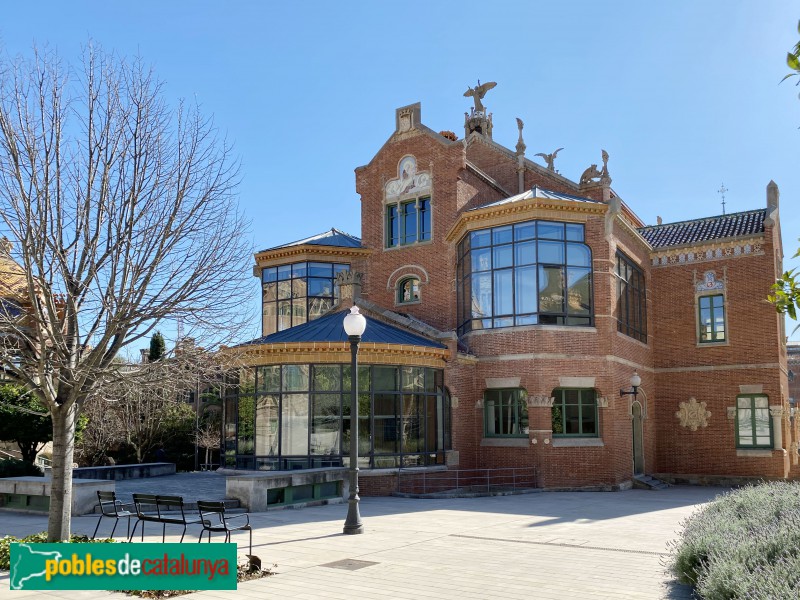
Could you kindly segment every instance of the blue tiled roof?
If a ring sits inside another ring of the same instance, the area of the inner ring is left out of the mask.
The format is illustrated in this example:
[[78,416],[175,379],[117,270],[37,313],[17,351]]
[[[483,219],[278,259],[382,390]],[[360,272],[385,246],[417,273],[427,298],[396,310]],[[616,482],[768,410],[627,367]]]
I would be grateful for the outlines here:
[[764,221],[766,214],[766,209],[756,210],[717,216],[694,220],[646,227],[639,229],[640,233],[650,244],[653,248],[657,248],[700,243],[720,239],[758,234],[764,232]]
[[[253,340],[241,345],[302,342],[347,342],[348,338],[343,327],[343,320],[349,309],[325,315],[315,320],[266,336]],[[404,345],[411,345],[438,348],[445,348],[445,345],[406,331],[364,315],[367,321],[367,325],[361,342],[382,343]]]
[[332,228],[331,230],[300,240],[262,250],[260,252],[303,245],[318,245],[357,248],[361,247],[361,239],[336,229]]
[[588,198],[548,190],[535,186],[530,190],[513,196],[476,207],[469,210],[476,210],[533,199],[565,200],[592,203],[602,203],[602,202]]

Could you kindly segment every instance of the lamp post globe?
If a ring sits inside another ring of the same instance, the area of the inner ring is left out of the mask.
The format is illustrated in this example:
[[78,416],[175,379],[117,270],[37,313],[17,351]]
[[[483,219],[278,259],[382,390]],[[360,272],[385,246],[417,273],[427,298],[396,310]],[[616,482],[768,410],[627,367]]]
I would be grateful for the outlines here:
[[641,378],[638,374],[637,372],[634,372],[631,378],[630,383],[633,388],[639,388],[641,385]]
[[344,318],[343,326],[346,334],[350,337],[356,336],[360,338],[363,334],[366,328],[366,319],[359,311],[358,306],[353,306],[348,314]]
[[365,316],[361,315],[357,306],[353,306],[349,314],[345,316],[343,324],[344,329],[350,343],[351,355],[351,377],[350,440],[350,487],[348,503],[348,511],[343,530],[343,534],[360,534],[364,532],[359,510],[358,481],[358,437],[358,347],[367,324]]

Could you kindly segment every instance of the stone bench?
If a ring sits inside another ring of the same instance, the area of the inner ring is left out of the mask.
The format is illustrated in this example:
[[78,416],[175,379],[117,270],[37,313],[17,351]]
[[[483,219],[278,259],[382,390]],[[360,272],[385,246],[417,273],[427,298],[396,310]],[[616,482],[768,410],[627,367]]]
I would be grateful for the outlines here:
[[216,471],[226,473],[226,497],[236,499],[251,512],[263,512],[273,507],[321,504],[345,498],[349,492],[348,477],[349,469],[341,467],[288,471],[256,471],[250,472],[234,471],[229,474],[224,470]]
[[[51,479],[47,477],[24,476],[24,477],[0,478],[0,509],[34,512],[48,512],[51,492]],[[85,479],[73,479],[71,515],[76,516],[92,513],[98,501],[97,491],[115,491],[115,482],[107,480]]]
[[[145,478],[167,475],[174,475],[176,472],[176,464],[167,462],[158,462],[156,463],[146,463],[122,465],[83,467],[73,469],[73,479],[119,480]],[[44,471],[49,475],[49,468]]]

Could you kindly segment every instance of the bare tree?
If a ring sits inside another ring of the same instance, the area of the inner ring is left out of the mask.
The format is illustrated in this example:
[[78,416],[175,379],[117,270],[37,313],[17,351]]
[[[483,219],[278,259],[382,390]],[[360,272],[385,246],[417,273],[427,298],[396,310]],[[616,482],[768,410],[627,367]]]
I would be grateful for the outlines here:
[[202,423],[195,433],[195,441],[197,446],[205,450],[205,454],[204,465],[210,465],[213,451],[220,449],[221,443],[221,423],[219,419],[210,419]]
[[227,145],[219,140],[212,122],[181,102],[173,109],[164,101],[162,84],[140,60],[129,62],[94,48],[86,50],[81,68],[72,69],[51,52],[36,52],[32,59],[0,62],[0,223],[12,245],[10,251],[25,273],[24,318],[6,320],[2,361],[4,368],[40,397],[53,417],[53,462],[48,541],[69,539],[75,424],[80,405],[114,375],[113,360],[120,350],[146,336],[166,320],[181,318],[208,347],[249,318],[241,313],[250,252],[240,236],[245,228],[234,195],[239,173]]
[[[240,366],[240,353],[235,349],[227,349],[223,352],[208,352],[186,340],[175,355],[169,355],[155,362],[131,363],[120,363],[115,377],[107,381],[83,406],[82,412],[89,420],[78,448],[83,459],[98,465],[104,463],[109,448],[126,446],[134,451],[137,462],[143,462],[150,453],[176,432],[176,426],[189,422],[189,430],[186,434],[202,448],[208,448],[198,441],[197,431],[206,431],[210,421],[214,420],[217,433],[216,442],[209,447],[218,449],[220,442],[221,419],[218,412],[221,408],[225,372]],[[202,401],[193,408],[189,403],[198,393]],[[201,437],[203,441],[210,439],[209,435]]]
[[109,450],[119,446],[125,436],[121,421],[118,417],[113,403],[98,394],[84,401],[81,410],[81,414],[86,416],[87,424],[76,450],[80,463],[92,465],[108,465]]

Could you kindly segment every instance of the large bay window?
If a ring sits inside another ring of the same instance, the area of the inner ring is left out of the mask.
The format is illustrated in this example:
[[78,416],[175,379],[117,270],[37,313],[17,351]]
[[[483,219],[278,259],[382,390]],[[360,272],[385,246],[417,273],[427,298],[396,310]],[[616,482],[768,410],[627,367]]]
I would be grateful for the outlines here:
[[[226,399],[225,425],[226,439],[226,464],[240,468],[266,470],[347,465],[350,445],[350,364],[298,364],[255,367],[255,384],[239,385],[239,393]],[[390,467],[444,464],[445,450],[450,449],[450,399],[443,385],[443,371],[435,369],[409,366],[363,365],[359,367],[359,462],[362,467]],[[253,369],[244,369],[247,375],[240,380],[252,382]]]
[[335,279],[339,272],[349,270],[350,266],[346,264],[315,262],[301,262],[275,267],[267,267],[262,270],[262,332],[264,336],[302,324],[320,317],[328,312],[339,301],[339,290]]
[[580,224],[543,221],[529,221],[521,223],[471,232],[458,245],[457,284],[459,335],[473,330],[536,324],[587,326],[593,325],[592,280],[592,257],[590,248],[584,243],[584,226]]

